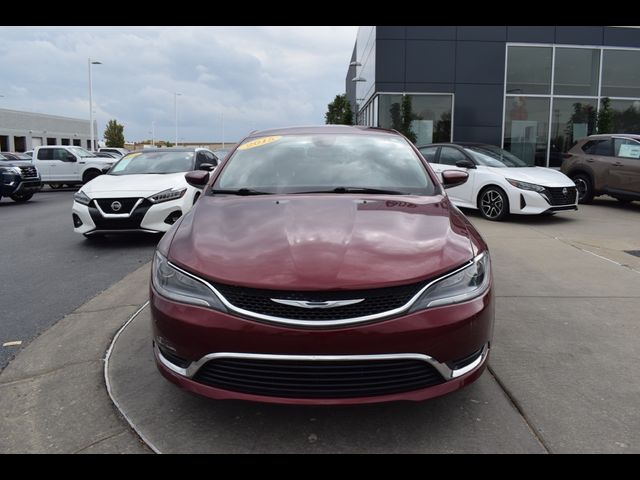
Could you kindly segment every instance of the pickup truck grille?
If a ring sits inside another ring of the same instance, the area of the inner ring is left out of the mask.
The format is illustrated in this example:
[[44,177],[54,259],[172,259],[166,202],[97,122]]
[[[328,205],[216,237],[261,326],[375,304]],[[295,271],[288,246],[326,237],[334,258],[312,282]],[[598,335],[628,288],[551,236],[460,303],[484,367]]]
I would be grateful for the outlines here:
[[35,166],[22,166],[20,167],[19,167],[22,173],[22,177],[25,178],[37,178],[38,176],[38,172]]

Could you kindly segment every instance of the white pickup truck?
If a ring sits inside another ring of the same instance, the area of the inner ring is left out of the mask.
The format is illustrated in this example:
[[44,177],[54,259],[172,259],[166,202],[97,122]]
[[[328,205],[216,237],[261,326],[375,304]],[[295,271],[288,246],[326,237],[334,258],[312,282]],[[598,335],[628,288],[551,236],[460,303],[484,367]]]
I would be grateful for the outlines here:
[[117,160],[111,158],[97,157],[87,150],[77,146],[50,145],[35,148],[33,154],[33,162],[40,173],[43,184],[48,184],[53,188],[69,185],[83,184],[102,174],[105,169],[112,166]]

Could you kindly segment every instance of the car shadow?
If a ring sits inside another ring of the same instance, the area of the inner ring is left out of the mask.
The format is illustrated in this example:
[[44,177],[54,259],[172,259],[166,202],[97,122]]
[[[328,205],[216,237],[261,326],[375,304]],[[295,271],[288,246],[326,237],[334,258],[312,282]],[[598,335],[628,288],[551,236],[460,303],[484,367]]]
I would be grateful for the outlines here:
[[140,248],[155,247],[161,239],[163,234],[156,234],[140,232],[132,232],[124,234],[109,234],[99,237],[90,237],[88,238],[82,237],[78,243],[78,247],[85,250],[104,251],[128,248]]
[[[501,221],[495,223],[517,224],[528,225],[557,225],[565,223],[567,224],[577,221],[576,215],[579,215],[580,209],[580,205],[577,211],[558,212],[553,214],[527,215],[515,215],[511,214]],[[477,210],[460,208],[469,219],[479,219],[491,222],[490,220],[486,220]]]
[[618,210],[623,211],[633,211],[640,212],[640,201],[635,201],[627,203],[623,203],[611,197],[605,196],[600,197],[593,198],[591,205],[597,206],[601,206]]

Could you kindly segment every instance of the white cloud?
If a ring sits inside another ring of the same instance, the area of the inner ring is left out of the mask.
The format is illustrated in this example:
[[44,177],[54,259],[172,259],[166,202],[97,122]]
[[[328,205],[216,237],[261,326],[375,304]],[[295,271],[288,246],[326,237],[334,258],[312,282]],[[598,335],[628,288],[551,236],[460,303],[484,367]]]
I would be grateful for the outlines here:
[[1,107],[84,118],[88,116],[87,57],[104,62],[93,67],[94,105],[100,131],[111,117],[124,124],[127,139],[148,139],[152,120],[156,126],[156,138],[174,139],[174,92],[180,92],[178,99],[179,137],[194,141],[218,140],[221,133],[221,115],[224,114],[226,140],[237,140],[253,129],[287,125],[323,123],[327,103],[344,90],[344,79],[358,27],[4,27],[0,28],[0,64],[4,65],[0,81]]

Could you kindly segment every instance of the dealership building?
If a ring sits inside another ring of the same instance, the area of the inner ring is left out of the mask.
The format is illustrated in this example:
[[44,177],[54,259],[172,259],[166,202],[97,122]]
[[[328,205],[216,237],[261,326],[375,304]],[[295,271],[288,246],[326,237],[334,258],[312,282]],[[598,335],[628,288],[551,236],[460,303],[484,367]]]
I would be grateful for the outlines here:
[[533,165],[558,167],[565,153],[578,139],[595,132],[597,114],[604,104],[611,110],[613,129],[616,133],[640,133],[640,28],[596,26],[361,26],[359,30],[346,78],[346,91],[358,124],[399,129],[404,118],[410,124],[418,145],[439,142],[480,142],[501,146]]
[[[0,109],[0,151],[8,151],[23,152],[42,145],[72,145],[90,148],[91,144],[90,137],[89,120],[4,109]],[[94,121],[94,139],[97,139],[96,125]]]

